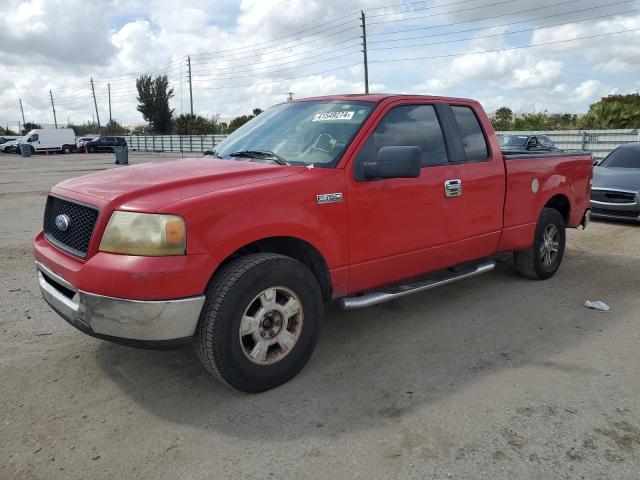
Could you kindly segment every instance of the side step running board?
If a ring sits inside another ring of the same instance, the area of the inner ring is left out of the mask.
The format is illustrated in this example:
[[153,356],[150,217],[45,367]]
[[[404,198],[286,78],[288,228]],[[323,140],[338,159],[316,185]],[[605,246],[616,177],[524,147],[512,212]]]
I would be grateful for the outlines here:
[[451,283],[488,272],[495,268],[496,262],[492,260],[487,260],[480,263],[457,267],[432,274],[424,279],[415,281],[412,283],[390,287],[382,290],[369,292],[359,296],[347,297],[340,300],[341,309],[350,310],[364,308],[394,300]]

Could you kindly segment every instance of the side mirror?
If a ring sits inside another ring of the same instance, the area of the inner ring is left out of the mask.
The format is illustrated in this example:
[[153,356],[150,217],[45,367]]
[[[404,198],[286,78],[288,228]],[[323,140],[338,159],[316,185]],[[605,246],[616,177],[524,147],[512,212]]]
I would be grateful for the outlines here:
[[364,174],[367,179],[413,178],[419,178],[422,159],[422,148],[417,146],[386,146],[379,149],[376,163],[369,162],[364,165]]

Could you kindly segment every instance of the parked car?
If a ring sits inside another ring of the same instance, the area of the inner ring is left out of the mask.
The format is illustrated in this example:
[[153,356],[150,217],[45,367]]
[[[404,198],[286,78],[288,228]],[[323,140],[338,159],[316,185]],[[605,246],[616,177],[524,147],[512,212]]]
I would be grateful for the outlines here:
[[102,136],[104,137],[98,137],[84,143],[84,146],[89,153],[100,152],[114,152],[113,148],[117,146],[127,146],[126,138],[122,137]]
[[13,141],[18,139],[20,137],[12,136],[0,136],[0,145],[2,145],[10,141]]
[[558,150],[549,136],[543,135],[509,135],[507,134],[502,136],[500,147],[502,151],[547,151],[551,152]]
[[77,151],[79,151],[84,150],[84,147],[86,143],[90,141],[96,140],[100,137],[98,136],[91,136],[87,137],[81,137],[77,139],[76,140],[76,147]]
[[323,301],[338,300],[344,309],[368,307],[493,270],[495,253],[514,252],[515,269],[524,277],[543,280],[552,277],[560,267],[565,247],[565,229],[588,225],[592,156],[586,152],[503,154],[489,120],[479,103],[466,99],[378,94],[322,97],[282,103],[260,114],[216,146],[215,156],[144,164],[94,173],[55,185],[47,198],[43,228],[34,241],[38,280],[43,297],[56,312],[84,333],[111,341],[147,347],[193,342],[203,366],[215,377],[240,390],[259,393],[293,378],[312,354],[322,325]]
[[13,140],[10,140],[2,144],[0,144],[0,150],[5,153],[15,153],[18,146],[21,140],[22,139],[17,139]]
[[594,168],[593,185],[591,192],[591,204],[593,217],[619,220],[640,221],[640,143],[630,143],[619,147],[611,153]]
[[[23,137],[22,142],[30,145],[32,153],[41,152],[52,152],[69,154],[75,150],[75,134],[73,129],[67,128],[61,129],[36,129],[32,130]],[[20,153],[19,148],[17,153]]]

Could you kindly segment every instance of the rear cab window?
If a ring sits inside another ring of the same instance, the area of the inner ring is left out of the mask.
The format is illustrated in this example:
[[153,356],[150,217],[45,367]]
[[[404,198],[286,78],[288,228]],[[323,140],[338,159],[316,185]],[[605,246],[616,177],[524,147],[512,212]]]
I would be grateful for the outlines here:
[[465,161],[470,162],[475,162],[487,160],[489,156],[487,141],[479,121],[475,113],[471,107],[465,106],[451,105],[452,110],[458,127],[464,148],[465,156]]

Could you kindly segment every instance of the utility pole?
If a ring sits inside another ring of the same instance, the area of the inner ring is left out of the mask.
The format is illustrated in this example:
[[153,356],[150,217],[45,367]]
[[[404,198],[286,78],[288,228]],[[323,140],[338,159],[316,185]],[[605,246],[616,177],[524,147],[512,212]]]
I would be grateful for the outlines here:
[[96,98],[95,93],[94,83],[92,78],[91,76],[90,81],[95,109],[98,126],[98,132],[100,136],[100,131],[101,129],[99,115],[98,111]]
[[293,96],[295,92],[291,92],[291,91],[287,93],[288,97],[288,101],[292,101],[293,100]]
[[361,13],[362,42],[363,52],[364,70],[365,92],[367,95],[369,92],[368,68],[367,49],[366,24],[364,9],[362,10]]
[[52,90],[50,90],[50,96],[53,113],[54,119],[54,124],[56,130],[57,128],[57,120],[54,102],[52,94]]
[[21,99],[22,98],[19,98],[19,102],[22,118],[22,125],[25,125],[26,122],[25,121],[23,106]]
[[110,83],[108,83],[108,95],[109,115],[109,122],[108,131],[109,135],[111,133],[112,121],[111,99],[110,92]]
[[190,112],[192,117],[194,115],[193,110],[193,105],[192,84],[192,80],[191,65],[190,56],[187,56],[188,72],[189,89],[190,101]]

